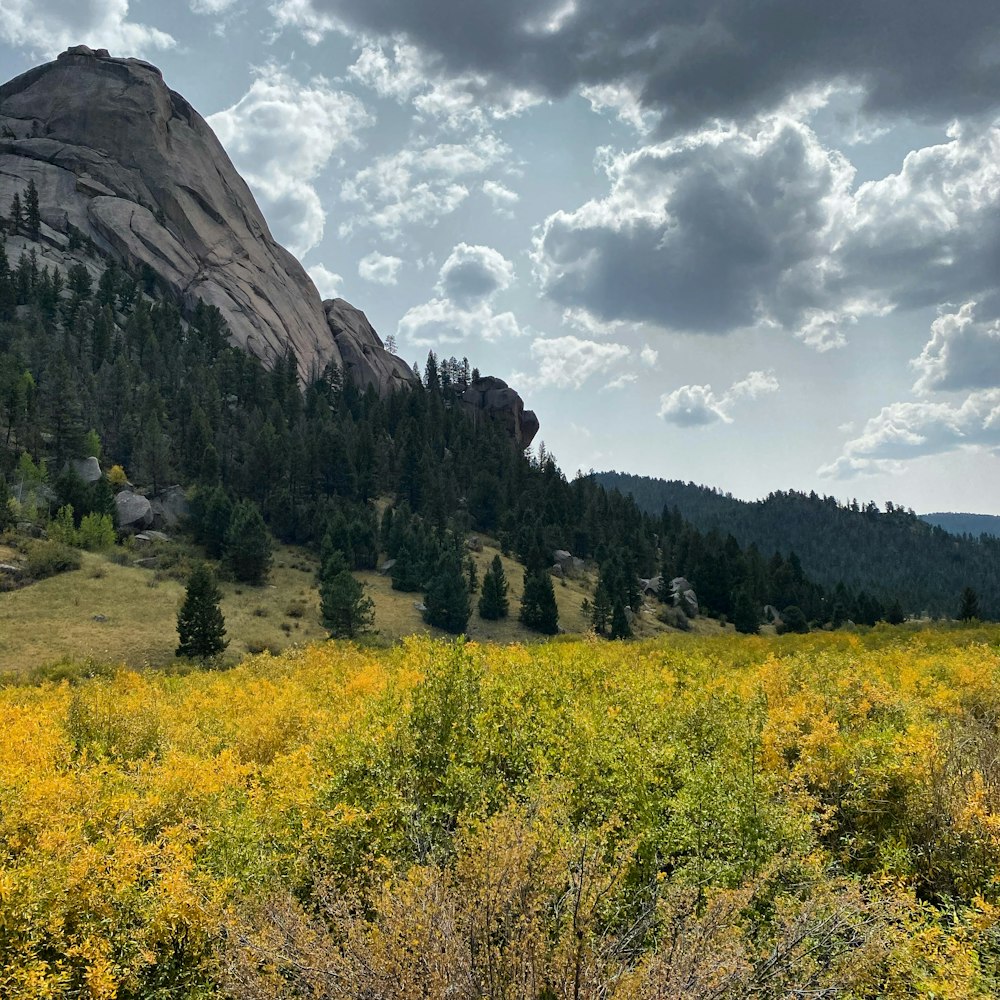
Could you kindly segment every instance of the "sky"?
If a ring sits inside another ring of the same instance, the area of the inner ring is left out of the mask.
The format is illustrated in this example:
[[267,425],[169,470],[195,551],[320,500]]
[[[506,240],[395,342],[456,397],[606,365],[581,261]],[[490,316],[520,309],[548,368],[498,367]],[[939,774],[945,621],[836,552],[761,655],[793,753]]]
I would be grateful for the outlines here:
[[0,70],[6,80],[78,42],[148,59],[207,118],[257,197],[275,236],[299,257],[325,297],[340,295],[361,309],[403,357],[422,366],[428,351],[460,357],[512,384],[541,419],[540,439],[567,474],[601,468],[703,483],[750,500],[789,488],[915,508],[1000,513],[1000,4],[987,0],[710,0],[510,0],[493,4],[450,0],[1,0]]

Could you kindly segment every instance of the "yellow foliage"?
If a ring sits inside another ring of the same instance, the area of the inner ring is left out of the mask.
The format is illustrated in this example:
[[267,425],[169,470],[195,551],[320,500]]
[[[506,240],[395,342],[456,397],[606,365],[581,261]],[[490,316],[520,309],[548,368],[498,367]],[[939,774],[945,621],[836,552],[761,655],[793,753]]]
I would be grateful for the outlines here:
[[172,676],[120,668],[74,686],[66,682],[0,688],[0,997],[205,997],[228,985],[245,996],[279,996],[295,954],[327,963],[319,980],[295,972],[315,995],[354,995],[346,984],[366,970],[372,995],[441,996],[477,962],[503,984],[488,996],[560,996],[578,974],[583,996],[680,997],[682,981],[701,983],[707,997],[726,976],[750,990],[768,955],[782,954],[786,989],[850,989],[853,996],[996,996],[1000,962],[1000,630],[972,630],[766,637],[675,637],[640,643],[563,642],[528,647],[407,641],[386,652],[330,643],[248,659],[232,670]]

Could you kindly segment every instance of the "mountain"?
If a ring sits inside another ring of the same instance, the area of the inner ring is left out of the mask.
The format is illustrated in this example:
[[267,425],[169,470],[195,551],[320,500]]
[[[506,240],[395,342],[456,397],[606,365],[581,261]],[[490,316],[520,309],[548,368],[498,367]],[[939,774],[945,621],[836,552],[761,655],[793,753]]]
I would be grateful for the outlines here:
[[1000,538],[1000,516],[982,514],[966,513],[937,512],[920,515],[921,520],[938,527],[954,535],[969,535],[977,539],[981,534]]
[[[84,264],[97,280],[102,269],[80,248],[92,243],[99,252],[154,281],[190,315],[200,301],[218,308],[234,342],[270,365],[292,348],[303,380],[332,362],[347,370],[359,386],[374,385],[381,396],[416,379],[407,364],[387,351],[362,313],[340,299],[324,302],[299,262],[274,240],[251,193],[207,123],[184,98],[167,87],[158,68],[137,59],[111,58],[106,51],[77,46],[0,87],[0,205],[6,206],[33,181],[38,193],[41,227],[34,244],[39,264],[67,273],[74,264]],[[7,248],[13,260],[26,243]]]
[[861,588],[884,599],[898,599],[907,611],[954,616],[962,587],[971,586],[979,593],[981,609],[992,618],[1000,615],[1000,538],[958,537],[903,508],[888,503],[883,511],[871,503],[842,505],[834,498],[796,492],[775,492],[760,501],[748,502],[700,485],[613,472],[596,473],[593,478],[604,487],[632,497],[640,509],[655,517],[674,508],[701,531],[716,531],[724,537],[730,533],[743,546],[755,545],[765,556],[777,551],[787,557],[794,552],[808,576],[829,589],[841,583],[852,589]]
[[[869,576],[834,572],[853,539],[828,539],[828,559],[814,575],[770,536],[756,548],[648,507],[583,477],[568,481],[550,457],[525,455],[539,424],[514,389],[459,360],[429,353],[422,377],[386,349],[363,313],[340,298],[324,302],[296,260],[274,241],[248,189],[205,122],[148,63],[78,47],[0,87],[0,213],[0,306],[0,485],[17,499],[0,505],[0,517],[37,535],[54,524],[69,538],[87,515],[116,516],[123,534],[151,515],[157,496],[189,494],[191,536],[213,560],[241,543],[240,525],[262,523],[281,541],[308,546],[329,566],[370,571],[389,558],[394,590],[425,594],[427,609],[458,631],[478,581],[465,577],[467,536],[481,532],[522,563],[536,604],[524,620],[541,622],[554,578],[590,563],[599,571],[590,615],[598,632],[625,636],[647,602],[695,587],[701,609],[756,628],[766,605],[794,611],[790,623],[902,620],[892,579],[857,590]],[[907,611],[930,607],[905,578]],[[102,471],[115,467],[117,485],[136,484],[115,496]],[[670,607],[657,613],[675,626],[685,613]],[[996,587],[983,595],[983,610],[994,613]],[[933,591],[942,612],[950,579]],[[738,503],[712,494],[715,505]],[[94,484],[73,472],[83,467]]]

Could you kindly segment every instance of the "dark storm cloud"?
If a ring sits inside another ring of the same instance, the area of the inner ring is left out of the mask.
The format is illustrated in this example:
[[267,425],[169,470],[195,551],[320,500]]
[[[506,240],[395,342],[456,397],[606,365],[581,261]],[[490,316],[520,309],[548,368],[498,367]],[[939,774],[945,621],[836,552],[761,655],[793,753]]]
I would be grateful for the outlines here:
[[311,0],[285,0],[274,5],[284,23],[314,24],[326,14],[356,30],[375,35],[405,35],[454,74],[487,74],[500,86],[527,87],[557,98],[577,87],[629,80],[646,106],[665,113],[678,126],[692,126],[715,117],[738,118],[777,106],[791,93],[810,87],[844,83],[861,86],[868,112],[935,120],[978,114],[998,106],[997,70],[1000,65],[1000,5],[993,0],[842,0],[837,4],[824,0],[720,0],[716,2],[625,0],[612,4],[595,0],[508,0],[502,3],[471,3],[466,0]]
[[843,158],[824,149],[806,126],[787,120],[775,120],[756,133],[714,130],[618,156],[607,165],[612,190],[607,198],[549,216],[537,237],[533,259],[545,294],[566,308],[581,308],[604,320],[627,320],[698,332],[723,333],[763,321],[795,323],[809,310],[826,305],[826,292],[818,286],[816,262],[827,253],[841,205],[847,202],[854,171]]

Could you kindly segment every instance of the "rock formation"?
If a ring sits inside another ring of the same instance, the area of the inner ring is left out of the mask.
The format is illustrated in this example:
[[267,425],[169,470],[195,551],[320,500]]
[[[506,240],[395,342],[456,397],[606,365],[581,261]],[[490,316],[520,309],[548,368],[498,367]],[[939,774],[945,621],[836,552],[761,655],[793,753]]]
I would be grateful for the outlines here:
[[475,419],[489,418],[501,421],[519,447],[525,449],[530,446],[539,429],[539,422],[533,411],[525,410],[520,395],[501,379],[493,377],[484,377],[472,383],[462,396],[462,404]]
[[116,515],[116,520],[119,530],[128,533],[134,533],[152,527],[154,522],[152,507],[148,499],[143,495],[127,490],[123,490],[115,495]]
[[[268,363],[294,348],[302,376],[331,362],[351,367],[354,378],[382,389],[406,383],[405,364],[384,351],[378,339],[343,323],[344,355],[317,290],[297,260],[274,240],[251,193],[207,123],[181,96],[166,87],[159,70],[142,60],[111,58],[106,51],[77,46],[0,87],[0,211],[33,180],[39,192],[41,261],[65,269],[78,262],[99,273],[92,258],[69,249],[71,233],[94,242],[99,251],[138,271],[146,266],[185,309],[193,309],[199,299],[218,308],[229,325],[234,342]],[[341,299],[332,304],[337,317],[353,312]]]
[[324,301],[323,305],[330,330],[340,351],[345,374],[363,390],[372,384],[382,398],[396,389],[409,387],[417,379],[411,368],[401,359],[385,350],[383,343],[363,312],[341,298]]

